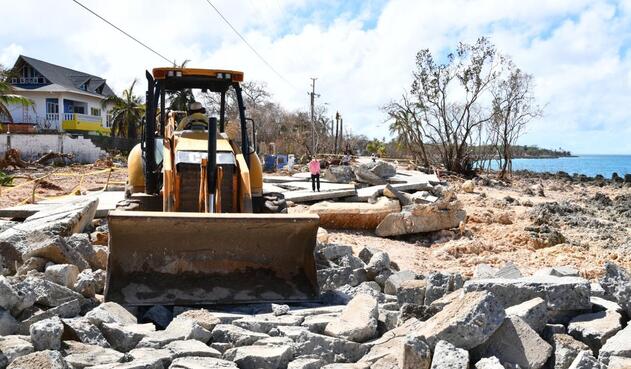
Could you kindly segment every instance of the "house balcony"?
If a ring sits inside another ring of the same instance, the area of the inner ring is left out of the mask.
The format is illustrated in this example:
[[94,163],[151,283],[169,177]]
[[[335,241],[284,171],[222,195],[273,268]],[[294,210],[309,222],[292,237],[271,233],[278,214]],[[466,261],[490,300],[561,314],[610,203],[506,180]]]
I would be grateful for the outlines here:
[[62,122],[61,126],[64,131],[77,132],[95,132],[103,134],[110,134],[111,130],[110,128],[104,127],[102,125],[102,117],[98,116],[93,116],[84,114],[70,113],[64,113]]

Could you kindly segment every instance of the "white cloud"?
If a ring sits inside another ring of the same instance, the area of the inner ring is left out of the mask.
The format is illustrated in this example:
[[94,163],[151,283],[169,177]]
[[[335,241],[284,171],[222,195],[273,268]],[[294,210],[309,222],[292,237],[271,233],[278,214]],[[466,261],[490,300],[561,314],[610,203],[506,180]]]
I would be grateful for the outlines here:
[[[629,136],[631,116],[626,107],[631,99],[631,55],[628,50],[631,45],[631,2],[590,1],[586,0],[526,1],[465,0],[437,1],[392,0],[379,7],[379,2],[356,2],[355,11],[337,11],[341,4],[331,0],[272,0],[212,1],[290,83],[279,78],[248,49],[203,0],[165,1],[81,0],[88,6],[171,59],[192,59],[191,66],[243,69],[247,78],[266,81],[275,98],[289,108],[307,108],[310,77],[318,77],[317,90],[332,112],[339,110],[345,118],[345,126],[370,136],[388,136],[380,106],[409,89],[416,51],[425,47],[438,54],[453,48],[460,40],[471,41],[483,34],[491,37],[501,51],[512,56],[519,66],[536,76],[538,99],[547,106],[545,118],[532,123],[523,143],[552,147],[562,146],[576,152],[608,152],[631,153]],[[140,79],[139,94],[144,87],[144,70],[166,63],[71,2],[47,2],[23,0],[5,5],[5,12],[16,16],[6,17],[0,30],[0,62],[11,65],[18,52],[102,76],[119,92],[135,78]],[[372,28],[365,27],[372,17],[377,17]],[[28,14],[34,22],[17,15]]]

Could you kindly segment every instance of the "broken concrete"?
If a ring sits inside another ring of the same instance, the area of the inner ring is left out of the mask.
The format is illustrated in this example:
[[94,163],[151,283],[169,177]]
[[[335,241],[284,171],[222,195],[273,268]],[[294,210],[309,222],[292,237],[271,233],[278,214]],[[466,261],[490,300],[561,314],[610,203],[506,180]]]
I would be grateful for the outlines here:
[[516,305],[512,306],[506,309],[506,316],[515,316],[519,317],[538,333],[541,333],[545,327],[548,321],[548,314],[546,302],[542,298],[538,297]]
[[618,332],[612,337],[608,339],[604,345],[600,348],[599,353],[599,358],[604,364],[608,364],[610,358],[614,357],[614,356],[627,358],[631,358],[631,325],[626,325],[628,326]]
[[402,343],[402,348],[398,357],[398,366],[402,369],[429,369],[431,364],[432,356],[432,352],[429,346],[423,336],[413,335],[407,335]]
[[568,326],[568,334],[585,343],[596,353],[604,343],[622,329],[621,321],[622,317],[620,314],[614,311],[601,311],[577,316],[571,320]]
[[57,316],[53,318],[47,319],[33,324],[30,328],[30,336],[34,349],[38,351],[45,350],[59,350],[61,347],[61,340],[64,329],[62,322]]
[[69,369],[68,365],[59,351],[44,350],[19,357],[12,361],[12,363],[6,369]]
[[468,351],[457,347],[446,341],[442,340],[436,344],[431,365],[431,369],[469,369],[469,355]]
[[72,264],[56,264],[54,265],[49,265],[45,270],[45,277],[49,280],[60,285],[64,286],[68,288],[73,288],[79,274],[79,270],[76,265]]
[[612,262],[607,262],[605,265],[605,276],[601,279],[600,283],[605,291],[606,294],[616,300],[625,311],[627,315],[631,317],[631,274],[623,268]]
[[528,369],[539,369],[546,363],[552,352],[552,347],[546,342],[525,322],[520,318],[516,316],[508,316],[501,325],[486,342],[483,343],[474,350],[476,357],[487,357],[496,356],[504,366],[517,365],[521,368]]
[[342,312],[339,318],[333,321],[327,325],[324,331],[326,335],[342,338],[356,342],[364,342],[372,338],[377,332],[377,323],[379,314],[377,300],[371,296],[360,294],[353,298]]
[[97,345],[103,347],[110,347],[109,343],[98,328],[84,317],[66,319],[62,319],[64,326],[63,340],[69,339],[92,345]]
[[309,209],[309,213],[318,214],[320,218],[320,224],[326,228],[337,229],[353,229],[374,230],[384,219],[389,214],[398,213],[401,209],[398,201],[383,197],[373,204],[362,202],[323,202],[312,205]]
[[235,362],[240,369],[277,369],[286,368],[289,361],[293,358],[294,352],[293,348],[289,346],[246,346],[230,349],[224,354],[224,358]]
[[133,324],[137,323],[137,318],[120,305],[114,302],[105,302],[89,312],[84,316],[92,323],[99,327],[104,323],[117,323],[122,325]]
[[553,358],[554,369],[568,369],[578,354],[582,351],[586,351],[591,349],[587,345],[577,340],[566,334],[555,334],[552,336]]
[[93,345],[89,345],[73,341],[64,341],[64,346],[63,351],[66,355],[63,357],[71,366],[73,368],[81,369],[92,366],[118,363],[124,361],[125,355],[112,349]]

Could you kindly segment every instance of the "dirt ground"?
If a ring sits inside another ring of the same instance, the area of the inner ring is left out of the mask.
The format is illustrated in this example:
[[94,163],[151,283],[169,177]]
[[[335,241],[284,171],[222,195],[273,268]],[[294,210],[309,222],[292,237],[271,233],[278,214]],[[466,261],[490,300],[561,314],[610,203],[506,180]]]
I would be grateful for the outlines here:
[[8,207],[31,202],[34,192],[36,201],[67,195],[84,193],[88,191],[95,191],[102,190],[107,183],[109,188],[116,187],[122,190],[127,174],[126,168],[116,165],[110,161],[106,160],[86,165],[75,164],[66,166],[35,166],[14,170],[3,171],[14,178],[11,186],[0,186],[0,208]]
[[[462,201],[467,214],[466,229],[462,235],[457,231],[443,231],[428,235],[419,235],[390,239],[376,237],[373,232],[341,231],[329,230],[329,242],[352,245],[357,253],[363,246],[374,247],[388,252],[392,260],[397,262],[402,269],[410,269],[423,274],[438,270],[459,272],[470,277],[476,265],[483,262],[499,268],[509,261],[517,265],[523,274],[530,274],[543,267],[569,265],[578,268],[582,275],[591,279],[599,275],[605,262],[611,259],[631,269],[631,188],[571,183],[556,179],[513,178],[513,183],[507,187],[476,185],[474,193],[466,193],[460,190],[461,181],[452,181],[451,186],[457,189],[458,198]],[[557,231],[565,238],[564,242],[551,246],[544,243],[551,231],[553,243],[559,242]],[[544,196],[535,193],[542,187]]]

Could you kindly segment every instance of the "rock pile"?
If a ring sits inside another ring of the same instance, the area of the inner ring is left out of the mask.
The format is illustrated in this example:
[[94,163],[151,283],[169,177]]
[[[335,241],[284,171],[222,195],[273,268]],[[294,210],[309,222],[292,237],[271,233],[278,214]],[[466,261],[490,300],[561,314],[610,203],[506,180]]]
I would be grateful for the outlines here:
[[[347,369],[538,368],[627,368],[631,366],[631,326],[627,325],[631,312],[631,274],[612,263],[607,263],[603,279],[596,283],[585,280],[571,267],[544,268],[531,276],[525,276],[511,263],[500,269],[480,265],[470,281],[455,273],[436,272],[421,276],[410,270],[401,270],[388,254],[377,249],[363,248],[356,255],[350,246],[327,243],[326,232],[320,232],[316,255],[322,301],[297,305],[258,304],[211,310],[180,306],[124,307],[112,302],[102,302],[107,248],[96,244],[85,234],[65,234],[49,229],[27,234],[0,236],[5,275],[0,276],[0,369],[62,368],[177,369],[212,368],[269,369]],[[73,210],[72,219],[85,219],[84,208]]]

